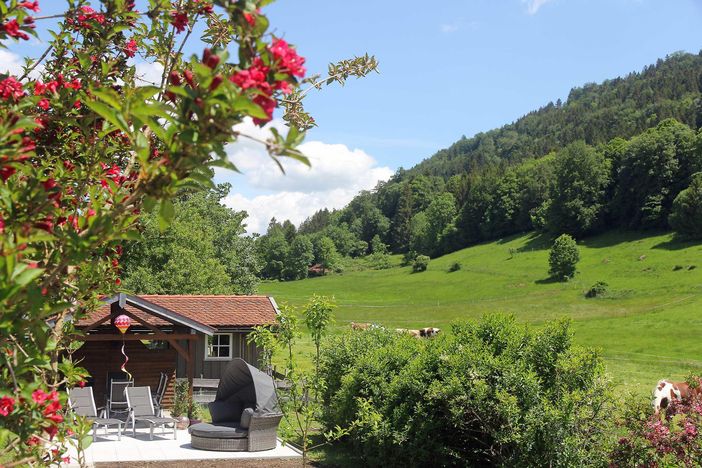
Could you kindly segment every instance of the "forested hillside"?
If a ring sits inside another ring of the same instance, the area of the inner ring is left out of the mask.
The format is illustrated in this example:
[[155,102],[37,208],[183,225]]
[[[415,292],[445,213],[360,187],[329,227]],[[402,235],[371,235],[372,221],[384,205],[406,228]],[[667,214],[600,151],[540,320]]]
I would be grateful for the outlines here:
[[408,171],[400,172],[400,179],[421,175],[440,176],[447,179],[451,176],[505,161],[512,163],[547,154],[577,140],[582,140],[591,146],[605,143],[616,137],[630,138],[668,118],[673,118],[691,127],[699,128],[702,111],[698,100],[702,86],[702,56],[678,53],[627,76],[572,89],[565,104],[558,100],[526,115],[515,122],[470,138],[464,137],[448,148],[440,151]]
[[297,231],[291,223],[273,221],[267,233],[257,241],[265,278],[293,279],[307,276],[305,262],[320,264],[325,271],[339,266],[341,257],[369,256],[369,264],[375,268],[387,268],[387,252],[404,253],[407,263],[420,254],[436,256],[484,241],[534,229],[552,234],[568,233],[580,238],[614,227],[629,229],[676,229],[682,236],[699,237],[702,233],[694,227],[702,218],[702,178],[689,188],[695,173],[702,170],[702,138],[698,132],[702,119],[702,55],[678,53],[625,77],[572,89],[566,102],[551,103],[503,127],[460,140],[408,170],[400,169],[388,182],[379,184],[374,191],[361,192],[346,208],[333,212],[324,209],[303,222]]

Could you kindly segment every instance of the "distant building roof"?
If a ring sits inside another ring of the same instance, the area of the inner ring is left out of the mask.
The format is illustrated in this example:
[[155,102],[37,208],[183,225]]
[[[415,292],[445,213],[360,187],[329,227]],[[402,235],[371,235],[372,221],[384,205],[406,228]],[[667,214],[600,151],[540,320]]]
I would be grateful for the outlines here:
[[[212,327],[247,327],[274,323],[277,311],[277,305],[272,297],[260,295],[249,296],[231,295],[142,295],[134,296],[126,295],[136,299],[140,299],[181,315],[188,319]],[[124,304],[124,309],[153,325],[166,325],[167,321],[139,310],[128,302]],[[87,326],[110,314],[110,306],[107,304],[81,319],[77,325],[79,328]],[[106,301],[113,298],[105,298]]]

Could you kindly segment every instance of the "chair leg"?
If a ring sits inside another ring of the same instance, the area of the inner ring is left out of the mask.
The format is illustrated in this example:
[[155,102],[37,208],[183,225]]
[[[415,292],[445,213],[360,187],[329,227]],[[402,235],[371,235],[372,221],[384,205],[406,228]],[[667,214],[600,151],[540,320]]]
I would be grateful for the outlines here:
[[135,424],[135,419],[136,418],[132,417],[132,423],[133,437],[136,437]]
[[173,423],[173,439],[176,440],[177,438],[177,432],[176,425],[177,424]]
[[153,436],[154,428],[153,424],[150,424],[150,440],[153,440]]
[[118,425],[118,441],[122,441],[121,440],[122,425],[120,422]]

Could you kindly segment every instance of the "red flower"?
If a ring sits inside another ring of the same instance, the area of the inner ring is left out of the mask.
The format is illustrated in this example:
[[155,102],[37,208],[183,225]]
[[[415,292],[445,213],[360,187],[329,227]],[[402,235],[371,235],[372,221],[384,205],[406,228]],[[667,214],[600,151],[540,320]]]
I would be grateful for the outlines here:
[[292,92],[292,88],[290,84],[286,81],[280,81],[276,82],[274,87],[279,90],[284,94],[289,94]]
[[210,49],[206,48],[203,52],[203,63],[207,66],[212,69],[216,68],[220,61],[220,57],[214,54],[212,54]]
[[285,73],[295,76],[302,77],[305,75],[306,71],[304,67],[305,59],[299,56],[295,50],[283,39],[276,39],[269,48],[279,67],[279,71]]
[[5,226],[5,222],[1,215],[0,218],[0,233],[1,235],[4,231]]
[[213,79],[209,87],[209,91],[214,91],[221,84],[223,80],[223,77],[219,74],[213,78]]
[[8,35],[12,37],[19,38],[26,40],[30,38],[28,35],[20,30],[20,26],[16,19],[12,19],[3,25],[3,28]]
[[40,100],[37,105],[42,109],[46,111],[47,110],[50,108],[50,102],[48,99],[44,98]]
[[42,183],[43,186],[46,191],[49,191],[59,186],[58,185],[55,180],[56,179],[50,178],[48,179]]
[[244,13],[244,18],[249,25],[253,27],[254,25],[255,27],[256,20],[255,15],[248,13]]
[[42,404],[49,399],[49,394],[40,389],[36,389],[32,394],[32,399],[35,403],[40,404]]
[[9,177],[13,175],[16,171],[15,167],[9,166],[2,166],[4,167],[0,167],[0,179],[2,179],[4,183],[5,182],[6,182]]
[[22,84],[13,77],[9,75],[9,77],[0,82],[0,97],[4,100],[9,100],[11,97],[13,100],[17,100],[23,97],[25,93],[22,87]]
[[38,1],[28,2],[30,1],[22,1],[17,4],[18,7],[22,7],[29,10],[36,12],[39,12],[40,10]]
[[0,416],[8,416],[14,409],[15,404],[15,400],[11,397],[7,396],[0,397]]
[[198,11],[199,14],[209,14],[213,13],[213,5],[205,0],[206,1],[200,0],[195,0],[195,3],[199,3],[202,1],[203,4],[200,7]]
[[185,69],[183,73],[186,81],[190,86],[194,88],[196,87],[192,71]]
[[88,21],[93,20],[102,25],[105,21],[105,17],[104,14],[97,13],[94,9],[89,6],[82,6],[80,9],[82,13],[78,15],[77,19],[81,27],[90,28]]
[[84,381],[80,381],[79,380],[78,385],[80,388],[84,388],[86,384],[86,382]]
[[260,106],[267,115],[268,116],[266,119],[256,118],[253,119],[255,124],[261,125],[266,123],[272,119],[272,115],[274,110],[277,105],[277,101],[268,96],[264,95],[257,95],[253,100],[253,102]]
[[171,71],[169,75],[169,82],[175,86],[179,86],[182,83],[180,75],[177,71]]
[[70,82],[66,82],[63,84],[64,88],[71,89],[80,90],[81,88],[81,84],[79,79],[74,79]]
[[185,30],[189,23],[187,14],[185,12],[171,11],[170,16],[172,17],[171,24],[175,27],[178,32],[181,32]]
[[45,430],[49,436],[50,439],[54,439],[52,438],[57,434],[58,430],[58,428],[56,425],[52,425],[47,427],[46,426]]
[[132,38],[127,43],[124,50],[126,55],[129,57],[134,57],[137,51],[137,44],[136,40]]
[[265,66],[260,58],[256,58],[253,63],[248,69],[239,71],[229,79],[243,89],[258,88],[265,91],[265,89],[269,86],[266,80],[269,68]]
[[27,440],[26,444],[29,446],[34,446],[39,444],[40,443],[40,439],[36,436],[32,436]]

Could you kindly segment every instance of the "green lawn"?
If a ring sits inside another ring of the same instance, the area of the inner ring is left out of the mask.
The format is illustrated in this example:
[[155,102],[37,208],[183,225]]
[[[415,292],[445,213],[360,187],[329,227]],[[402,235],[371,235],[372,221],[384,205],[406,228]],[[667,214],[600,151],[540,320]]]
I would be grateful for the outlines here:
[[[379,271],[369,270],[291,282],[263,282],[259,292],[274,296],[279,303],[302,304],[314,293],[335,297],[339,306],[335,314],[335,332],[348,328],[351,322],[373,322],[392,328],[414,328],[432,326],[448,330],[451,321],[479,317],[485,313],[506,312],[532,324],[565,316],[572,318],[577,342],[601,349],[607,361],[608,371],[615,383],[638,392],[649,391],[660,377],[682,378],[691,371],[702,374],[702,243],[677,243],[671,234],[656,235],[625,232],[613,232],[579,242],[581,257],[576,278],[568,283],[555,283],[547,280],[549,240],[534,234],[513,237],[472,247],[432,260],[426,272],[413,274],[408,266]],[[610,292],[607,298],[586,299],[583,294],[596,280],[609,283]],[[448,269],[456,261],[463,267],[458,271],[449,274]],[[302,352],[311,351],[310,343],[302,343]]]

